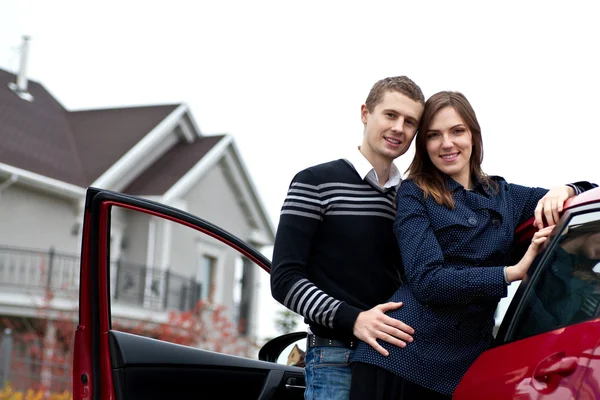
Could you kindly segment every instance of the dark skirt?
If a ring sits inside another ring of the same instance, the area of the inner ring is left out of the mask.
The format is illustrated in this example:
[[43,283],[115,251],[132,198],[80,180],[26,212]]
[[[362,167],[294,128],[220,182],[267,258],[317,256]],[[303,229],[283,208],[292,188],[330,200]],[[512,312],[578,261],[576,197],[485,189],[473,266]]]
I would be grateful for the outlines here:
[[451,400],[451,397],[424,387],[406,380],[399,376],[382,368],[370,364],[359,362],[355,362],[351,364],[352,374],[352,379],[349,400],[410,400]]

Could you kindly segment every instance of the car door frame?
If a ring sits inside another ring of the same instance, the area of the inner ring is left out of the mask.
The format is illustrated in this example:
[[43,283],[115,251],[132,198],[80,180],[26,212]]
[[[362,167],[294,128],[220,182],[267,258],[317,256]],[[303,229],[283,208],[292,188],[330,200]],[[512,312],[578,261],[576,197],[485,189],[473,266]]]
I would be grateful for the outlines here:
[[[556,234],[533,263],[526,276],[521,283],[514,296],[507,310],[491,347],[492,348],[507,344],[519,339],[513,339],[512,337],[516,328],[516,323],[524,305],[524,301],[530,290],[534,290],[533,285],[537,280],[542,272],[542,267],[551,255],[549,249],[553,249],[560,238]],[[600,203],[594,203],[584,204],[565,211],[556,227],[554,228],[554,232],[562,232],[565,226],[574,216],[591,212],[595,210],[600,211]]]
[[[114,387],[109,338],[109,332],[112,327],[111,318],[110,275],[110,211],[113,205],[165,219],[186,226],[209,236],[232,248],[258,265],[269,274],[271,262],[260,252],[237,237],[207,221],[173,207],[137,197],[95,188],[88,188],[86,195],[82,239],[79,302],[79,320],[75,334],[73,369],[73,397],[80,399],[114,399]],[[273,350],[282,349],[285,343],[277,343],[261,350],[261,357],[266,361],[275,361],[272,354]],[[297,369],[300,374],[304,369],[297,367],[284,367]]]

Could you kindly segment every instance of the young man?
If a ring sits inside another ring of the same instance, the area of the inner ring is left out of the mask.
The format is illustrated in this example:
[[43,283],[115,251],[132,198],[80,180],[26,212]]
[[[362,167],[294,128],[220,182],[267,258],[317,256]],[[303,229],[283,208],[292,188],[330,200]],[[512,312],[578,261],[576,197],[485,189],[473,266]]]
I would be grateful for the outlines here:
[[407,151],[415,135],[424,105],[424,96],[419,86],[405,76],[385,78],[375,83],[360,111],[364,129],[362,144],[346,158],[311,167],[300,172],[293,179],[282,209],[275,242],[271,275],[271,286],[273,297],[288,308],[302,315],[309,326],[306,357],[306,386],[305,399],[348,399],[352,372],[347,364],[359,338],[386,356],[388,352],[376,342],[376,338],[403,347],[412,340],[412,328],[385,315],[386,311],[401,307],[401,303],[384,303],[401,284],[398,248],[392,229],[395,213],[395,196],[402,177],[392,161]]

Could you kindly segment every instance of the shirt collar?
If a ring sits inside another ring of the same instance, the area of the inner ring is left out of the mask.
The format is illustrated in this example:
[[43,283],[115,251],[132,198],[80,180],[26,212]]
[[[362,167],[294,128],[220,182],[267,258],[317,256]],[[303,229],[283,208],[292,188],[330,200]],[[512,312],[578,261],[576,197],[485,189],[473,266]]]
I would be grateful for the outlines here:
[[[476,177],[474,175],[473,180],[473,187],[472,191],[478,192],[489,196],[490,192],[489,188],[484,187],[483,183]],[[445,175],[447,188],[452,192],[461,189],[465,189],[462,185],[448,175]]]
[[[346,158],[352,165],[363,180],[368,180],[380,187],[376,172],[372,165],[360,151],[360,147],[358,145],[353,152],[352,150]],[[400,172],[396,165],[392,162],[390,170],[390,175],[387,181],[382,188],[386,188],[398,186],[402,182],[402,177]]]

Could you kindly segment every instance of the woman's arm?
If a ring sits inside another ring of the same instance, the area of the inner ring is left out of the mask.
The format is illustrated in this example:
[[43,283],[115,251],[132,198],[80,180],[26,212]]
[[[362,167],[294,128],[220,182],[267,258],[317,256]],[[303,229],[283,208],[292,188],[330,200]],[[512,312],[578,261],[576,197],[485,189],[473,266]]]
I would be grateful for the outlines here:
[[535,220],[534,225],[540,229],[545,226],[557,224],[563,209],[564,202],[570,198],[598,186],[597,184],[583,181],[563,185],[554,187],[550,190],[534,187],[527,187],[510,183],[506,187],[509,191],[515,205],[515,219],[517,221],[517,226],[534,216]]
[[413,289],[413,293],[418,300],[423,303],[454,304],[466,304],[475,300],[497,300],[507,295],[504,273],[504,266],[496,266],[476,267],[469,265],[462,266],[456,265],[446,265],[441,247],[436,237],[426,208],[422,190],[411,181],[406,181],[401,186],[397,196],[397,214],[394,226],[394,230],[400,250],[407,280]]

